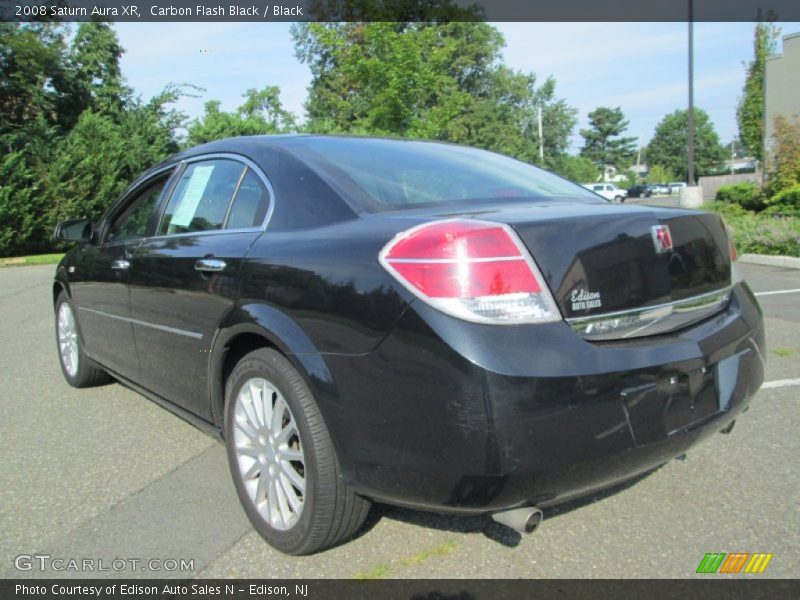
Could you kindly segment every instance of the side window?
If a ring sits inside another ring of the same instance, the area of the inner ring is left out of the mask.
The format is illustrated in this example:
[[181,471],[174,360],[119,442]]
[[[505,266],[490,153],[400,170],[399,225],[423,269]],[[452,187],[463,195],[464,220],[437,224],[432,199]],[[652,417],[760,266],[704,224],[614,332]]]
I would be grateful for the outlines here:
[[240,163],[232,160],[218,159],[192,163],[186,168],[178,181],[170,198],[160,224],[158,234],[166,235],[222,229],[230,203],[245,167]]
[[150,218],[157,206],[161,192],[169,176],[165,176],[149,187],[133,200],[123,212],[117,215],[112,222],[106,242],[113,242],[140,239],[145,236]]
[[270,200],[268,191],[260,179],[252,170],[248,170],[240,185],[233,202],[226,225],[228,229],[260,227],[266,216]]
[[601,185],[597,185],[593,186],[593,191],[598,192],[603,191],[603,186]]

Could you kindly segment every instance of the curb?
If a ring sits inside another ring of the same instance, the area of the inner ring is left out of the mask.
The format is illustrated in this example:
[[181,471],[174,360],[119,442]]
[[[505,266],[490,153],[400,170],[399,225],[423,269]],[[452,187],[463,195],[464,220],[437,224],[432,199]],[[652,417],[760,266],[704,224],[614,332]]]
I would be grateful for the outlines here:
[[742,263],[763,265],[794,269],[800,269],[800,258],[788,256],[778,256],[754,254],[743,254],[739,256],[739,261]]

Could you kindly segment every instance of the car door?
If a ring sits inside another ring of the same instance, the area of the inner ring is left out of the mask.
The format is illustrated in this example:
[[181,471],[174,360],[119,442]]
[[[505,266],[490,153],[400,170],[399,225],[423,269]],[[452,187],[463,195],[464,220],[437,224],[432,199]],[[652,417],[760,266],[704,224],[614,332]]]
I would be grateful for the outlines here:
[[125,195],[100,226],[95,243],[83,245],[79,250],[69,279],[86,353],[105,367],[126,378],[137,379],[139,372],[130,317],[130,303],[128,281],[130,262],[137,247],[145,235],[159,204],[160,197],[171,172],[167,169],[144,182]]
[[212,340],[220,322],[234,306],[238,295],[238,271],[248,248],[263,231],[271,203],[270,185],[251,162],[236,157],[215,155],[186,161],[169,195],[162,200],[162,215],[153,236],[145,240],[137,247],[130,272],[132,322],[143,386],[205,419],[211,418],[207,392],[207,374]]

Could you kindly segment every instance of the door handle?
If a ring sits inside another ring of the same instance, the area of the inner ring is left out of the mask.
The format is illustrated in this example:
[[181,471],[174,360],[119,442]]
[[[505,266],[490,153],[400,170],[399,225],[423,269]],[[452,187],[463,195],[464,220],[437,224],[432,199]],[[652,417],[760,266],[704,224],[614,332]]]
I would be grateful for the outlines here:
[[205,259],[200,259],[195,262],[195,270],[202,272],[220,272],[226,269],[227,265],[223,260],[210,258],[203,258]]
[[123,259],[114,260],[111,264],[111,268],[115,270],[126,270],[130,268],[130,261]]

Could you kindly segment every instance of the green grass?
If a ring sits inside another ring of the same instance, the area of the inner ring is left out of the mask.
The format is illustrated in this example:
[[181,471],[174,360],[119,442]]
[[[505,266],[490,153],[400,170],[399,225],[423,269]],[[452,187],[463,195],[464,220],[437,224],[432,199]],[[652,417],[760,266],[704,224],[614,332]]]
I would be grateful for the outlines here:
[[62,253],[56,253],[52,254],[47,254],[17,257],[0,258],[0,267],[23,266],[34,265],[57,264],[65,254]]
[[[408,568],[419,565],[431,558],[451,555],[456,549],[456,543],[452,540],[448,540],[438,545],[421,551],[404,558],[394,559],[389,562],[396,568],[399,566]],[[357,573],[351,577],[354,579],[363,580],[387,578],[392,572],[392,567],[388,564],[383,563],[377,565],[370,570]]]
[[363,580],[372,579],[378,579],[385,578],[389,574],[390,570],[388,566],[384,564],[380,564],[368,571],[359,573],[353,576],[353,579]]
[[782,357],[792,356],[795,352],[794,350],[787,348],[780,347],[772,349],[772,352],[776,355]]
[[783,216],[753,213],[745,211],[738,207],[716,202],[709,202],[702,207],[706,210],[710,210],[719,213],[733,232],[734,240],[737,250],[740,254],[747,253],[770,255],[778,255],[800,257],[800,218],[791,216]]
[[416,554],[401,561],[404,566],[412,566],[423,562],[432,557],[446,556],[452,554],[456,546],[455,541],[449,540],[441,544],[432,548],[419,552]]

